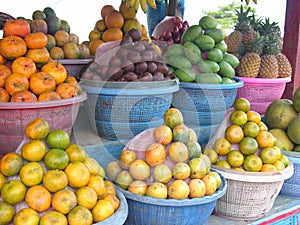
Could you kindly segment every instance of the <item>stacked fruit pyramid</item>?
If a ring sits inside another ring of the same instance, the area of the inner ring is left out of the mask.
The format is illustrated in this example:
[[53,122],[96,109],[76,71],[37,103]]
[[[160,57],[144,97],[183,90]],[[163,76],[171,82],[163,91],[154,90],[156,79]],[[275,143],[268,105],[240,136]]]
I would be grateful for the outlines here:
[[63,130],[54,130],[50,131],[50,127],[47,121],[42,118],[38,118],[30,122],[26,127],[25,132],[27,137],[15,152],[6,153],[1,159],[0,174],[0,188],[1,192],[0,211],[1,216],[0,223],[4,225],[13,222],[13,224],[79,224],[84,225],[102,221],[114,214],[119,207],[120,201],[116,194],[116,190],[111,182],[105,179],[105,171],[95,159],[90,157],[80,145],[76,144],[71,144],[69,135]]
[[113,159],[106,164],[106,174],[109,179],[116,184],[125,196],[127,200],[129,211],[127,223],[134,224],[174,224],[174,214],[176,217],[176,224],[182,223],[185,224],[205,223],[213,211],[217,199],[224,195],[226,188],[226,182],[217,172],[210,170],[211,164],[209,158],[205,155],[201,153],[201,147],[193,130],[184,124],[183,117],[180,111],[175,108],[169,108],[164,115],[164,125],[145,130],[137,135],[126,144],[123,150],[120,150],[117,160]]
[[281,37],[281,33],[280,28],[276,22],[271,23],[269,18],[265,18],[265,20],[257,19],[253,12],[250,16],[251,8],[244,9],[241,5],[240,11],[237,11],[237,21],[233,32],[228,35],[225,40],[228,47],[228,52],[237,56],[240,60],[240,65],[236,68],[237,76],[249,78],[282,78],[291,76],[292,70],[290,63],[286,56],[282,52],[282,47],[283,43]]
[[252,220],[260,218],[270,211],[280,191],[285,180],[289,178],[293,175],[294,171],[293,163],[283,154],[277,143],[276,139],[262,120],[260,114],[255,111],[251,110],[250,102],[244,98],[237,98],[232,109],[228,110],[225,118],[214,135],[204,149],[203,153],[208,156],[213,164],[212,167],[222,174],[227,181],[228,187],[225,195],[217,201],[215,212],[216,214],[227,217],[237,219],[247,219]]

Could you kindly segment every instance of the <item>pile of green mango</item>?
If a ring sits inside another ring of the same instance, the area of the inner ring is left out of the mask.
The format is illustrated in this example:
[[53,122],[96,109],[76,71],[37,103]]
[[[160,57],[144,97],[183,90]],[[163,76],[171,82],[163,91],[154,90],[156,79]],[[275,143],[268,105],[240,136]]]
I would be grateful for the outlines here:
[[239,59],[235,56],[227,52],[227,46],[224,40],[225,38],[224,30],[217,28],[217,20],[213,16],[206,15],[200,19],[198,24],[190,26],[183,34],[181,41],[181,44],[174,44],[170,46],[163,56],[165,62],[174,75],[182,82],[193,82],[209,84],[225,84],[237,82],[233,79],[235,75],[235,69],[239,64]]

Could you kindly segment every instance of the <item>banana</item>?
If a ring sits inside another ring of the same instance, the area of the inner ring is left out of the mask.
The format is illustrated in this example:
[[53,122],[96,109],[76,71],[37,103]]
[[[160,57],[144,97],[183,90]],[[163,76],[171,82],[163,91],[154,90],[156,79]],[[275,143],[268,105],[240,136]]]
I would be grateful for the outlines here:
[[134,5],[133,6],[136,12],[138,11],[140,4],[140,0],[135,0]]
[[147,0],[148,5],[152,8],[155,9],[156,9],[156,4],[155,0]]
[[141,8],[142,9],[144,13],[146,13],[148,8],[147,4],[147,0],[140,0],[140,4]]

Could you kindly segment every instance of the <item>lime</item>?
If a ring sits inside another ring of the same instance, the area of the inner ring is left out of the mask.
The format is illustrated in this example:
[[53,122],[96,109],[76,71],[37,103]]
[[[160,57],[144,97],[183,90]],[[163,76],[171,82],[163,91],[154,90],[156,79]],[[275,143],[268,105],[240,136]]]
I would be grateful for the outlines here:
[[70,144],[70,137],[68,133],[66,131],[62,130],[54,130],[49,133],[46,138],[46,141],[50,149],[51,148],[61,149],[63,150],[67,148]]

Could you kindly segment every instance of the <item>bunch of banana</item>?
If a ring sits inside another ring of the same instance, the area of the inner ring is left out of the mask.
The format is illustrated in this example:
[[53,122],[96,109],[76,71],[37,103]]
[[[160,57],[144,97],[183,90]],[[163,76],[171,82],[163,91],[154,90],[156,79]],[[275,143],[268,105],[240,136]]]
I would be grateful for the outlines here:
[[[154,9],[156,9],[156,4],[155,0],[122,0],[126,2],[126,6],[129,8],[130,7],[134,7],[137,12],[140,6],[141,8],[142,9],[144,13],[146,13],[148,9],[148,5],[149,6]],[[163,0],[159,0],[160,3]]]

